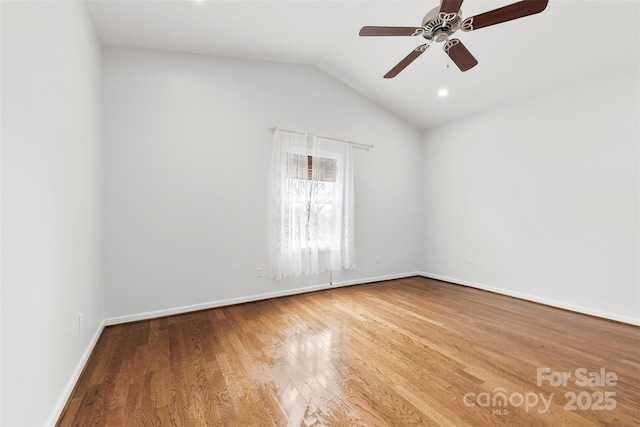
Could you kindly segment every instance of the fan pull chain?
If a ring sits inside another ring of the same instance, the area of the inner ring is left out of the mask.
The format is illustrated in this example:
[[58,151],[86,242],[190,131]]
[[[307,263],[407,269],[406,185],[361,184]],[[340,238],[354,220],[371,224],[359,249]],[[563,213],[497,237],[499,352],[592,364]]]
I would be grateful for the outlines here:
[[449,39],[447,36],[447,39],[446,39],[443,47],[445,51],[447,57],[446,68],[449,69],[450,65],[450,59],[449,53],[447,49],[447,47],[449,43]]

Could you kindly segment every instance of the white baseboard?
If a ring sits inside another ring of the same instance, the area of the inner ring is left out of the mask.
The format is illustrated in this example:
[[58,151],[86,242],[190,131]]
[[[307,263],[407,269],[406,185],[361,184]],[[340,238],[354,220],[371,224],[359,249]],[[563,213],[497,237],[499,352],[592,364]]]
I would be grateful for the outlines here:
[[579,313],[616,321],[633,325],[640,326],[640,319],[621,315],[572,304],[528,294],[521,293],[494,287],[478,283],[421,271],[420,275],[426,278],[429,278],[488,291],[499,294],[563,309]]
[[82,373],[84,368],[88,361],[100,337],[105,326],[105,322],[102,321],[91,338],[66,385],[62,393],[57,402],[53,412],[50,417],[46,425],[54,427],[72,393],[74,388]]
[[280,297],[317,291],[327,289],[348,286],[370,283],[416,276],[420,276],[421,272],[412,272],[410,273],[405,273],[368,278],[337,282],[292,289],[227,299],[219,300],[152,311],[128,315],[107,318],[104,322],[106,326],[167,316],[201,310],[250,302]]
[[420,276],[423,274],[420,272],[410,272],[404,273],[381,276],[370,278],[364,279],[360,279],[348,281],[334,282],[332,287],[341,287],[355,285],[372,283],[391,280],[401,279],[411,277]]

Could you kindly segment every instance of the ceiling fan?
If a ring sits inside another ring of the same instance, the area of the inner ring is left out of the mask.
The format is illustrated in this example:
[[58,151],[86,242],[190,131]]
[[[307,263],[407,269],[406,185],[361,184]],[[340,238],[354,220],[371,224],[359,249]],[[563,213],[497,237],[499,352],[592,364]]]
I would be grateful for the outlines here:
[[456,31],[461,30],[467,32],[542,12],[548,4],[548,0],[524,0],[474,16],[462,19],[460,8],[464,0],[441,0],[441,5],[428,12],[425,16],[420,27],[365,26],[359,31],[359,36],[416,36],[420,35],[426,39],[427,43],[418,46],[386,74],[383,78],[393,78],[427,50],[432,42],[444,42],[443,48],[445,52],[463,73],[475,66],[478,62],[460,40],[456,38],[450,38]]

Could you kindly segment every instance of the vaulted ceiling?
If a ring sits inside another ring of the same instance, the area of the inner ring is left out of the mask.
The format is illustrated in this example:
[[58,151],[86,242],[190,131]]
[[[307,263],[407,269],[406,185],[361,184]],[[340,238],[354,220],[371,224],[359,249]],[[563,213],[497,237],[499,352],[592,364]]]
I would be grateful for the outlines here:
[[[479,61],[479,65],[464,73],[460,72],[437,43],[394,79],[383,79],[383,75],[417,46],[424,43],[423,37],[358,37],[358,31],[364,25],[420,26],[423,16],[439,4],[439,0],[401,1],[319,1],[297,0],[282,1],[104,0],[89,0],[89,6],[99,38],[104,45],[142,48],[306,64],[313,65],[346,84],[418,128],[424,129],[513,102],[542,90],[559,88],[577,79],[592,77],[624,67],[637,66],[640,58],[640,2],[632,0],[625,1],[551,0],[546,10],[539,14],[470,32],[457,32],[455,36],[460,39]],[[515,0],[486,1],[466,0],[461,7],[464,18],[509,4]],[[441,99],[437,93],[443,87],[449,88],[449,96]]]

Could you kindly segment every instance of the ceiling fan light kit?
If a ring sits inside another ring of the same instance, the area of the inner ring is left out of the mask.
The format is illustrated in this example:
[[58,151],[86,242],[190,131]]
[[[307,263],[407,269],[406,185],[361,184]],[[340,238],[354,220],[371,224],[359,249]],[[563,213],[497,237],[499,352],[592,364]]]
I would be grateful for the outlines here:
[[445,52],[463,73],[479,63],[459,39],[450,37],[457,31],[469,32],[482,28],[539,13],[545,10],[549,0],[524,0],[477,15],[463,19],[460,7],[464,0],[442,0],[441,5],[428,12],[423,19],[421,27],[402,27],[364,26],[358,34],[365,37],[378,36],[416,36],[420,35],[427,40],[426,44],[419,46],[402,60],[383,77],[388,78],[393,78],[428,49],[432,42],[444,43],[443,48]]

